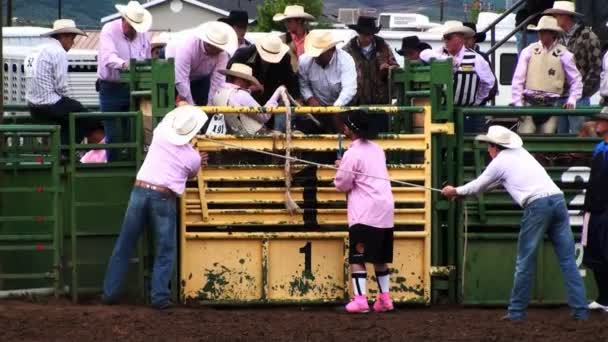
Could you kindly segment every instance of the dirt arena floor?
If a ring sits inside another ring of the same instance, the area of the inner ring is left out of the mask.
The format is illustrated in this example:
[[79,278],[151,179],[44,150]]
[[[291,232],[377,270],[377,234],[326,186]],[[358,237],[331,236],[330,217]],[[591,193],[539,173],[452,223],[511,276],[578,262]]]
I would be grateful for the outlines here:
[[247,309],[239,308],[176,307],[163,311],[157,311],[143,306],[129,305],[106,306],[99,304],[74,305],[65,299],[53,299],[42,302],[7,300],[0,301],[0,340],[5,341],[242,341],[507,341],[608,341],[608,313],[594,313],[587,322],[571,321],[567,307],[530,309],[528,321],[521,323],[504,322],[499,320],[504,313],[502,309],[475,309],[452,306],[436,306],[428,308],[401,307],[394,313],[382,314],[349,315],[334,307],[269,307]]

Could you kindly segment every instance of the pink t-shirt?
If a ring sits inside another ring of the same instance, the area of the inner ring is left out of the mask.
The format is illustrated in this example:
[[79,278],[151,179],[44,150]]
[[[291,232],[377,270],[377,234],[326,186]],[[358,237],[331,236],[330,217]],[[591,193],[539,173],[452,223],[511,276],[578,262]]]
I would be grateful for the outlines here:
[[345,171],[353,171],[377,177],[389,178],[384,151],[375,142],[358,139],[352,142],[348,150],[344,154],[334,180],[337,191],[347,192],[347,211],[349,227],[359,223],[377,228],[392,228],[394,224],[394,202],[390,181],[350,173]]
[[180,196],[184,192],[186,180],[193,177],[197,174],[200,167],[201,159],[199,153],[189,144],[178,146],[172,144],[167,141],[162,134],[158,134],[159,129],[157,127],[154,132],[153,139],[146,157],[137,175],[137,179],[155,185],[167,187]]

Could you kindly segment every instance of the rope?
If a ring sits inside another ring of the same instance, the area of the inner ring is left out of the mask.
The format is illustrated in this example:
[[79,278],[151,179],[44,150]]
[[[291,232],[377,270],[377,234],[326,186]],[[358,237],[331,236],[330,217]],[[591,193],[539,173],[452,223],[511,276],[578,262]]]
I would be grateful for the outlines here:
[[[318,163],[293,157],[286,158],[286,156],[274,153],[237,145],[224,142],[212,139],[205,136],[198,136],[197,139],[208,141],[218,145],[266,155],[282,159],[288,159],[293,162],[298,162],[309,165],[313,165],[321,168],[330,169],[338,171],[339,169],[331,165]],[[344,172],[376,179],[383,180],[402,185],[429,190],[437,192],[441,192],[441,189],[426,186],[404,181],[370,175],[361,172],[346,170],[339,170]]]
[[290,101],[287,95],[288,93],[284,88],[281,92],[281,97],[283,102],[286,107],[286,135],[285,158],[284,172],[285,182],[285,204],[286,208],[292,216],[296,212],[301,212],[301,209],[293,199],[290,192],[292,182],[291,167],[291,113],[292,115]]

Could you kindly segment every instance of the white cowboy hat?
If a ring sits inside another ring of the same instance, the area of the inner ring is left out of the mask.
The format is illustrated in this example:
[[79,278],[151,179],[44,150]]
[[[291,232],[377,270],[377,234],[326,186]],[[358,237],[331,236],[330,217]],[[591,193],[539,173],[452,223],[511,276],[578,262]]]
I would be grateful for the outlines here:
[[255,46],[258,53],[264,61],[275,64],[280,62],[288,51],[289,51],[289,47],[275,34],[269,34],[255,41]]
[[238,49],[238,38],[233,28],[229,25],[225,23],[216,21],[201,24],[195,31],[196,36],[203,41],[216,47],[226,52],[231,55]]
[[317,57],[326,51],[334,47],[343,40],[336,39],[333,34],[329,31],[323,30],[311,30],[305,39],[304,46],[304,54],[311,57],[315,58]]
[[135,1],[131,1],[126,5],[116,4],[115,7],[121,15],[137,32],[141,33],[149,31],[149,30],[152,25],[152,16],[150,12],[142,6],[139,2]]
[[450,35],[450,34],[459,33],[469,37],[474,37],[476,32],[471,28],[466,26],[462,24],[462,22],[453,20],[451,21],[446,21],[444,24],[443,31],[443,35],[444,37]]
[[278,22],[288,19],[295,18],[300,18],[312,21],[316,18],[310,14],[306,13],[303,6],[297,5],[290,5],[285,7],[284,12],[273,15],[273,21]]
[[189,143],[196,134],[197,134],[208,119],[207,115],[203,111],[196,107],[191,105],[185,105],[176,108],[165,115],[158,127],[158,132],[164,136],[171,144],[179,146]]
[[40,35],[46,37],[59,34],[71,34],[87,36],[83,31],[77,28],[75,22],[70,19],[61,19],[54,21],[52,30],[48,32]]
[[564,33],[563,29],[558,25],[556,18],[546,15],[542,17],[541,18],[538,23],[535,27],[531,27],[527,28],[530,30],[537,31],[551,31],[559,33]]
[[169,33],[167,32],[161,32],[156,34],[151,38],[150,44],[152,46],[150,47],[166,46],[170,39]]
[[553,7],[544,11],[543,14],[558,14],[574,16],[582,16],[584,15],[575,11],[575,6],[574,2],[568,1],[555,1]]
[[221,74],[231,76],[243,79],[248,81],[258,86],[262,86],[261,85],[258,80],[254,77],[252,72],[252,68],[244,64],[238,63],[233,63],[229,69],[221,69],[217,71]]
[[523,146],[523,142],[520,136],[514,132],[503,126],[495,125],[489,127],[487,135],[477,135],[474,140],[487,142],[499,145],[511,149],[515,148],[519,148]]

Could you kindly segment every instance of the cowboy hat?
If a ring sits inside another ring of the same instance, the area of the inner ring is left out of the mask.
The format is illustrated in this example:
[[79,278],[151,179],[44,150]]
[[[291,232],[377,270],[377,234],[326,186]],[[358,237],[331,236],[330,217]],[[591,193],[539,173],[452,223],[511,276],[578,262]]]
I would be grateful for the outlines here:
[[288,19],[299,18],[311,21],[315,20],[315,17],[310,14],[306,13],[303,6],[297,5],[290,5],[285,7],[284,12],[273,15],[273,21],[278,22]]
[[275,64],[280,62],[288,51],[289,51],[289,47],[276,35],[272,34],[268,34],[260,39],[256,40],[255,45],[257,51],[261,58],[266,62]]
[[404,37],[402,40],[402,45],[400,50],[395,49],[396,53],[403,56],[406,52],[406,50],[415,50],[422,51],[426,49],[431,49],[431,47],[428,43],[421,42],[417,36],[407,36],[409,37]]
[[198,27],[195,34],[203,41],[216,47],[232,55],[238,47],[238,38],[233,28],[229,25],[225,23],[216,21],[212,21],[203,24]]
[[241,10],[231,10],[229,13],[228,17],[224,17],[217,20],[223,22],[231,26],[247,26],[249,23],[248,12]]
[[159,125],[157,131],[168,140],[171,144],[179,146],[189,143],[192,139],[200,130],[208,119],[207,115],[203,111],[196,107],[191,105],[185,105],[176,108],[165,115],[165,116]]
[[230,69],[221,69],[217,72],[224,75],[243,79],[256,85],[257,86],[262,86],[259,82],[253,75],[252,68],[247,65],[239,63],[233,63]]
[[603,108],[600,113],[596,114],[593,118],[595,120],[604,120],[608,121],[608,105],[607,107],[603,107]]
[[139,2],[135,1],[131,1],[126,5],[116,4],[115,7],[123,18],[138,32],[141,33],[149,31],[152,24],[152,16],[150,12],[142,6]]
[[304,54],[310,57],[316,58],[317,57],[326,51],[336,46],[336,45],[342,41],[335,39],[333,35],[330,31],[320,30],[311,30],[305,39],[304,46]]
[[161,32],[156,34],[152,37],[150,42],[151,48],[157,47],[166,46],[170,39],[168,32]]
[[349,28],[355,31],[360,34],[374,34],[378,33],[381,29],[382,25],[376,26],[376,19],[373,17],[364,16],[360,16],[357,21],[357,25],[348,25]]
[[564,32],[562,28],[558,26],[557,20],[554,17],[546,15],[542,17],[541,18],[538,23],[535,27],[528,28],[529,30],[538,31],[552,31],[558,33],[564,33]]
[[503,147],[511,149],[514,148],[519,148],[523,146],[523,142],[520,136],[514,132],[503,126],[495,125],[489,127],[487,135],[477,135],[474,140],[481,141],[503,146]]
[[55,35],[62,34],[71,34],[87,36],[83,31],[77,28],[75,22],[70,19],[60,19],[54,21],[52,30],[48,32],[41,35],[41,36],[48,37]]
[[555,14],[562,15],[579,16],[583,17],[582,16],[584,15],[575,11],[575,6],[574,2],[568,1],[555,1],[552,8],[548,9],[543,12],[543,14],[547,14],[551,15]]
[[486,33],[482,32],[477,32],[476,24],[471,22],[464,22],[463,25],[470,28],[474,31],[475,31],[475,35],[474,35],[476,43],[480,43],[485,41],[486,39]]
[[475,35],[475,31],[469,27],[463,25],[463,23],[459,21],[447,21],[444,23],[444,27],[443,36],[445,37],[456,33],[471,37]]

